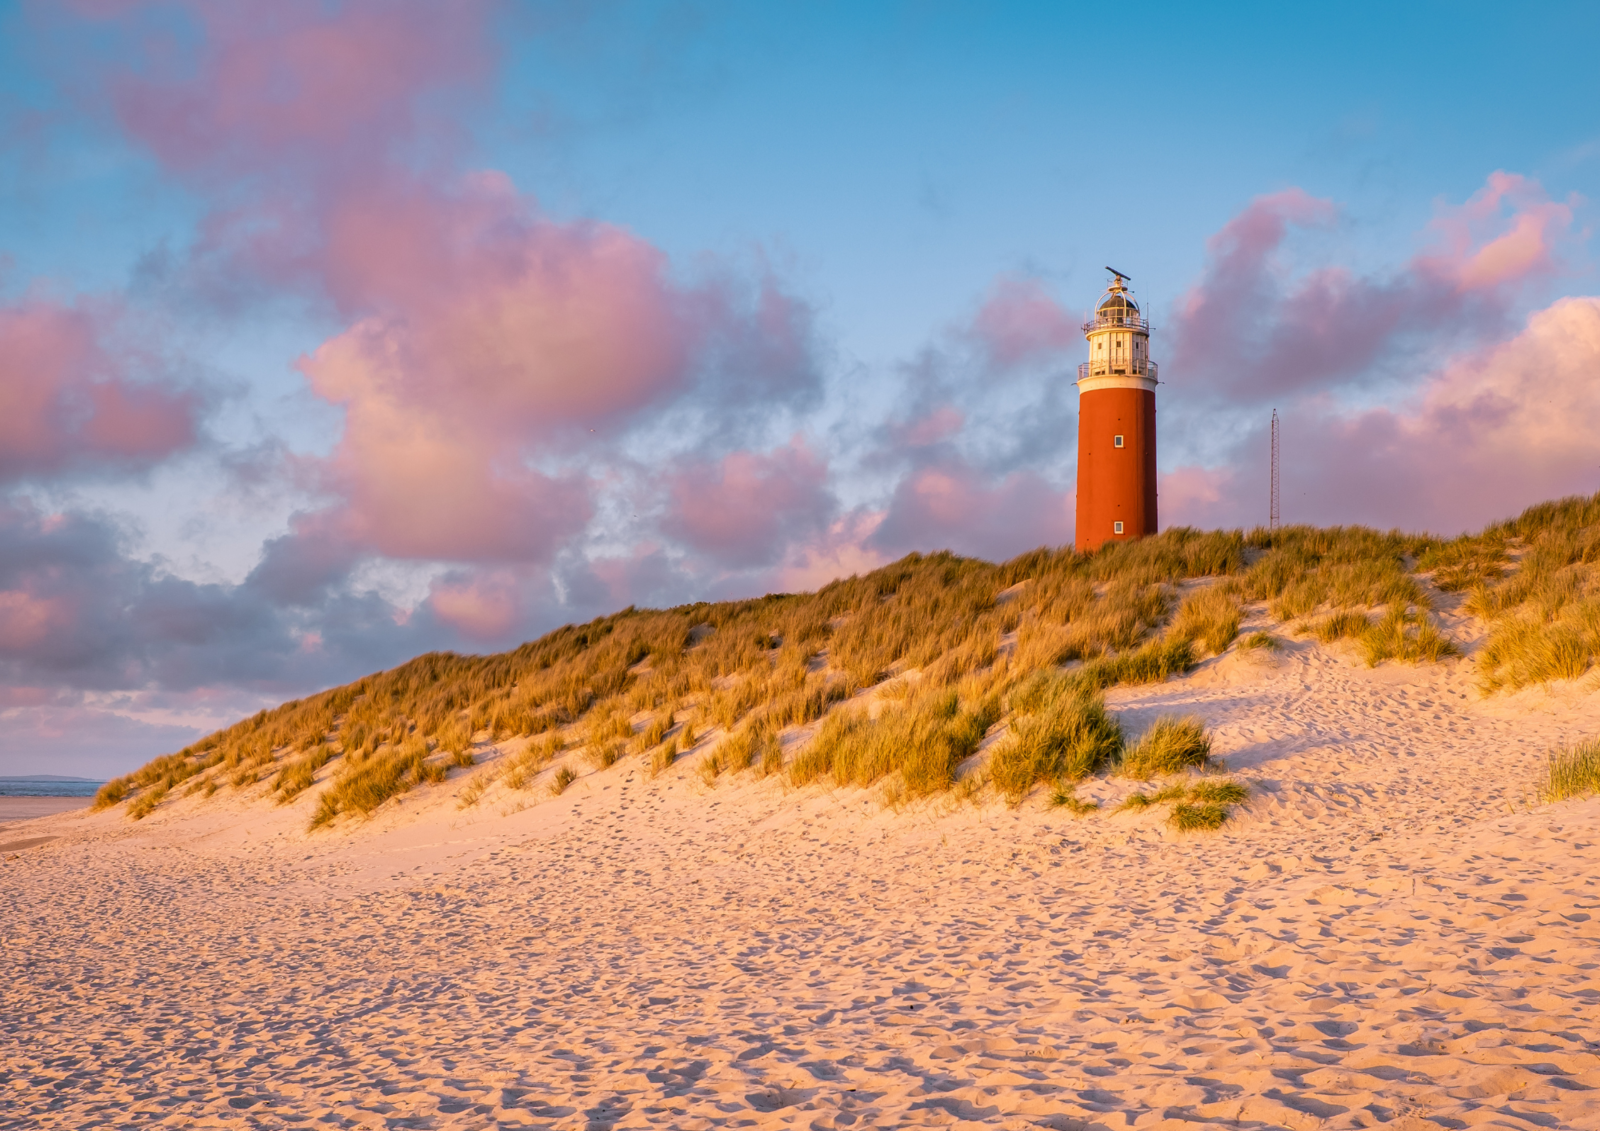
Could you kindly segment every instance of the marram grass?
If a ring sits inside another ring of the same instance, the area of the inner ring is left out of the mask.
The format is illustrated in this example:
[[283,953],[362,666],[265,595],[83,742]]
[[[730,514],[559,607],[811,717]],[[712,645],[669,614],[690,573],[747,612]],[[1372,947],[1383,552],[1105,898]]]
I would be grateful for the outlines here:
[[1059,781],[1074,782],[1103,771],[1121,755],[1124,740],[1120,724],[1108,713],[1098,688],[1072,675],[1038,675],[1025,682],[1012,696],[1013,719],[1008,741],[997,745],[989,760],[989,776],[1003,796],[1012,804],[1019,804],[1037,784]]
[[1160,716],[1144,733],[1124,757],[1119,772],[1121,776],[1141,780],[1181,773],[1206,766],[1210,759],[1211,739],[1200,719],[1191,717]]
[[1545,769],[1545,778],[1541,792],[1545,801],[1553,802],[1600,793],[1600,738],[1592,738],[1573,746],[1559,748],[1550,754]]
[[[1203,532],[1182,528],[1088,553],[1040,548],[998,565],[944,553],[916,555],[808,593],[655,610],[634,608],[555,631],[498,656],[429,653],[392,669],[258,713],[107,784],[94,806],[126,805],[135,818],[186,798],[196,805],[227,787],[281,799],[314,792],[317,824],[368,812],[520,740],[559,738],[600,760],[632,750],[649,766],[676,729],[678,751],[704,759],[703,733],[736,735],[757,724],[785,740],[759,744],[739,766],[731,747],[714,773],[780,773],[792,783],[888,781],[896,798],[952,791],[970,797],[988,780],[981,757],[963,769],[1016,691],[1035,677],[1072,667],[1076,704],[1012,712],[1016,736],[993,743],[994,783],[1007,798],[1108,767],[1120,747],[1095,696],[1105,688],[1181,676],[1205,656],[1233,647],[1245,605],[1316,625],[1322,636],[1357,640],[1372,661],[1431,662],[1455,650],[1431,618],[1431,589],[1468,592],[1465,610],[1489,623],[1489,640],[1474,661],[1486,693],[1592,672],[1600,653],[1600,495],[1542,504],[1477,534],[1450,540],[1354,527]],[[556,751],[529,746],[500,772],[501,785],[524,790],[540,777]],[[903,698],[867,721],[858,702],[864,691],[900,675]],[[1252,635],[1238,647],[1269,647]]]
[[1248,800],[1250,793],[1249,787],[1238,780],[1203,779],[1187,784],[1181,780],[1170,782],[1155,793],[1134,793],[1125,798],[1119,809],[1139,811],[1164,803],[1173,803],[1165,823],[1178,832],[1213,831],[1222,827],[1231,816],[1233,807]]
[[1075,782],[1064,782],[1052,790],[1049,800],[1050,807],[1064,809],[1076,817],[1082,817],[1099,811],[1101,807],[1099,803],[1085,800],[1077,796]]
[[999,718],[998,704],[990,697],[964,699],[956,689],[933,689],[889,706],[874,720],[853,711],[837,711],[828,716],[814,740],[788,764],[789,783],[800,786],[824,779],[838,785],[869,786],[891,777],[897,778],[895,796],[911,799],[946,791],[955,785],[958,766],[974,753],[989,727]]
[[1168,818],[1169,826],[1178,831],[1213,831],[1220,828],[1227,820],[1230,814],[1227,805],[1210,802],[1192,803],[1184,802],[1174,806]]
[[1237,637],[1241,620],[1241,609],[1235,596],[1221,585],[1213,585],[1196,592],[1185,598],[1174,617],[1169,633],[1172,638],[1197,642],[1213,653],[1221,654]]

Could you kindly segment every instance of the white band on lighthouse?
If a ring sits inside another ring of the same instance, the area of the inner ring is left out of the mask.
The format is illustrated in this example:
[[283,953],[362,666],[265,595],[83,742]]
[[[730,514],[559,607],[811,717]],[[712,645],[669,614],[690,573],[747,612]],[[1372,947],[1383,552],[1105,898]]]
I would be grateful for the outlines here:
[[1140,389],[1153,391],[1159,383],[1155,378],[1144,375],[1097,375],[1081,378],[1075,382],[1081,393],[1103,389]]

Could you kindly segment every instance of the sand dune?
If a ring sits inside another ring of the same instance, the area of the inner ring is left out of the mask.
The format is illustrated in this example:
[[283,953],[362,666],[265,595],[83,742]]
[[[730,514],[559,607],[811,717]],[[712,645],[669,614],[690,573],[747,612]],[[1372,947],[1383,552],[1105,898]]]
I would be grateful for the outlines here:
[[1533,807],[1537,765],[1553,743],[1600,731],[1600,697],[1583,685],[1481,700],[1466,664],[1365,669],[1337,649],[1295,642],[1279,657],[1226,656],[1163,686],[1112,691],[1107,699],[1134,733],[1161,712],[1194,711],[1209,720],[1221,753],[1259,792],[1222,833],[1176,836],[1155,815],[1109,812],[1129,784],[1099,781],[1079,791],[1108,805],[1082,820],[1044,806],[952,803],[888,812],[871,792],[786,791],[772,779],[701,784],[691,760],[652,780],[635,759],[587,775],[560,797],[491,790],[475,809],[457,810],[449,788],[406,798],[363,826],[307,835],[309,795],[281,810],[223,793],[130,823],[120,814],[69,813],[5,827],[3,839],[61,838],[6,855],[0,1022],[6,1096],[0,1126],[476,1127],[1279,1127],[1600,1127],[1600,799]]

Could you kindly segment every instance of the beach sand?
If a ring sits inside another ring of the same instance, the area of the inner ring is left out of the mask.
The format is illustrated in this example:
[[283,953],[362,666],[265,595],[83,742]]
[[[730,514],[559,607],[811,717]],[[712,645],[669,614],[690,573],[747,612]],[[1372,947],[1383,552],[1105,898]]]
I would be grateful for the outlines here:
[[653,780],[637,757],[586,775],[559,797],[494,788],[467,811],[454,804],[471,770],[359,823],[308,835],[313,792],[282,809],[228,791],[162,808],[143,822],[79,811],[6,827],[6,838],[59,837],[3,857],[0,1127],[774,1127],[1324,1128],[1600,1127],[1600,799],[1537,805],[1538,768],[1551,745],[1600,731],[1600,697],[1586,684],[1481,699],[1466,662],[1367,669],[1350,653],[1297,641],[1279,657],[1226,655],[1167,685],[1113,690],[1107,699],[1134,735],[1160,712],[1196,712],[1214,728],[1218,751],[1258,792],[1221,833],[1173,835],[1157,813],[1110,813],[1131,784],[1106,780],[1080,790],[1108,807],[1078,820],[1036,798],[1019,808],[948,801],[891,811],[870,791],[787,790],[774,778],[701,783],[691,757]]
[[84,809],[90,804],[92,799],[88,797],[42,797],[32,796],[22,797],[0,796],[0,834],[6,825],[50,815]]

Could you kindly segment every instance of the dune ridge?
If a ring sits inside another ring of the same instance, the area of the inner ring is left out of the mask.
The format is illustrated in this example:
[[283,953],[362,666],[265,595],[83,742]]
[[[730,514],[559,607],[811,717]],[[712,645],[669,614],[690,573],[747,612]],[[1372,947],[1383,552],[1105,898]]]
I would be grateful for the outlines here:
[[[1478,690],[1487,694],[1584,676],[1600,656],[1600,495],[1541,503],[1513,519],[1452,540],[1353,527],[1201,532],[1181,528],[1085,554],[1041,549],[998,566],[946,554],[918,555],[812,593],[662,610],[627,610],[490,657],[427,654],[395,669],[257,715],[104,786],[95,802],[140,820],[172,798],[233,788],[285,802],[316,788],[313,827],[366,816],[412,788],[444,784],[454,771],[501,758],[520,740],[515,762],[478,777],[470,804],[496,783],[565,789],[585,763],[603,771],[636,753],[658,770],[693,751],[708,782],[724,772],[786,773],[796,785],[827,777],[835,784],[882,785],[888,803],[954,790],[969,796],[993,784],[1012,802],[1043,784],[1071,801],[1072,783],[1118,763],[1123,737],[1113,730],[1092,739],[1105,688],[1155,682],[1189,671],[1203,655],[1228,653],[1247,618],[1253,626],[1236,652],[1275,652],[1281,633],[1355,645],[1367,664],[1438,663],[1469,652]],[[989,741],[996,721],[1006,734],[998,748]]]

